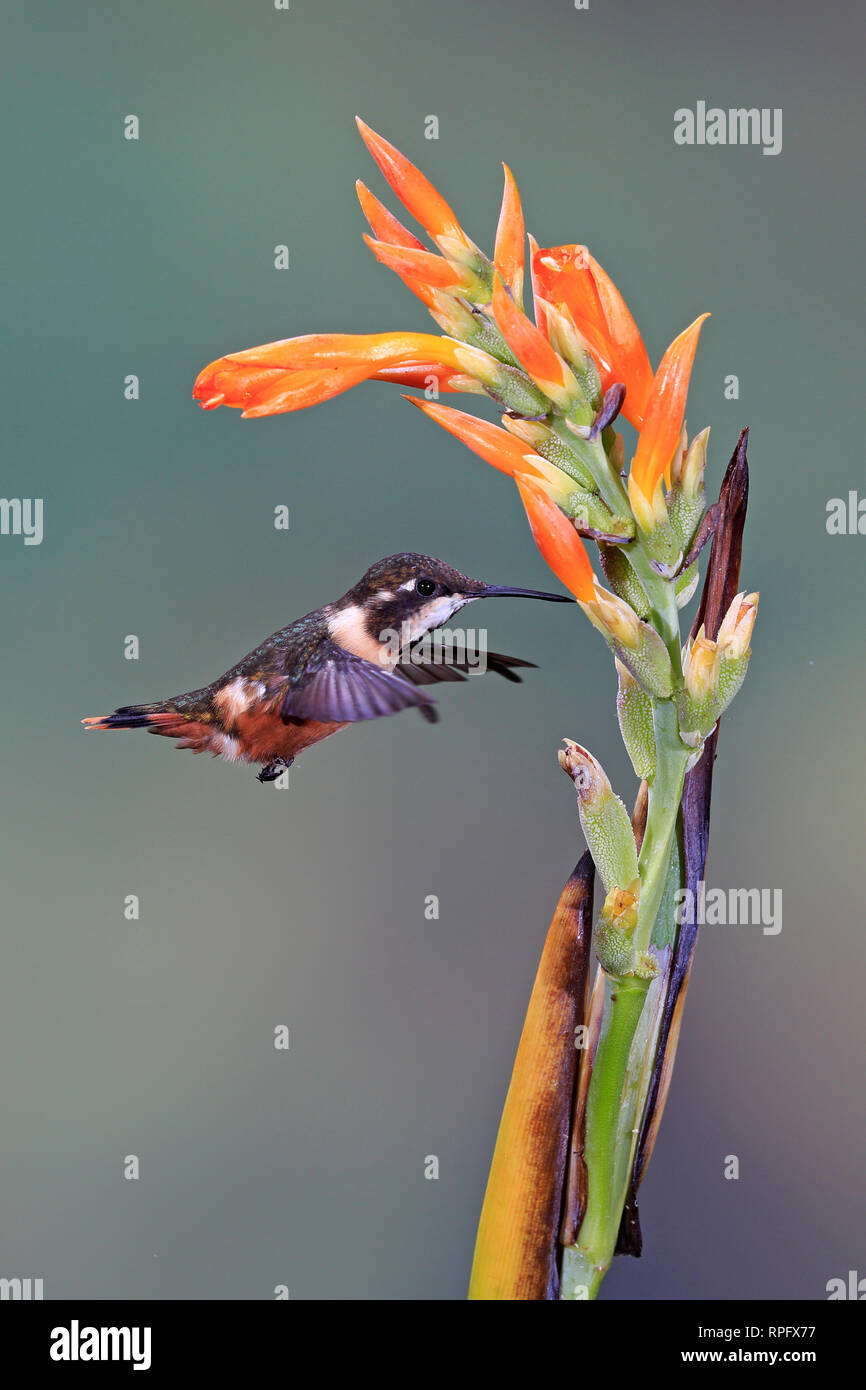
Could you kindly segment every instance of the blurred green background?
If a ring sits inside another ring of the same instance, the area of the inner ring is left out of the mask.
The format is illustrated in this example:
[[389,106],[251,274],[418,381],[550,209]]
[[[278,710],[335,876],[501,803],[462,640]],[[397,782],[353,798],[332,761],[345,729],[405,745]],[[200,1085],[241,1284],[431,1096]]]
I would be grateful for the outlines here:
[[[298,333],[428,327],[423,309],[362,245],[354,178],[385,190],[352,125],[356,110],[424,167],[479,243],[491,248],[506,159],[540,244],[587,241],[625,292],[654,358],[695,314],[711,308],[695,368],[688,424],[712,426],[710,485],[715,491],[741,424],[751,425],[752,496],[742,578],[763,593],[751,678],[721,732],[708,884],[784,891],[784,928],[706,927],[698,950],[671,1099],[643,1195],[644,1259],[616,1261],[605,1298],[824,1298],[827,1280],[865,1266],[863,1201],[862,693],[864,537],[827,535],[826,500],[863,485],[851,400],[862,398],[862,34],[855,4],[619,3],[337,3],[77,4],[50,2],[9,12],[5,37],[5,495],[45,498],[44,543],[0,537],[5,667],[0,1156],[0,1276],[44,1277],[46,1297],[271,1298],[278,1283],[300,1299],[452,1299],[464,1296],[489,1157],[539,950],[559,888],[583,848],[574,796],[554,757],[563,734],[588,743],[628,799],[635,785],[618,737],[609,653],[578,613],[515,601],[473,611],[493,646],[539,663],[521,688],[492,678],[441,692],[438,728],[409,715],[365,725],[301,758],[282,793],[241,771],[142,736],[85,738],[80,717],[207,683],[278,626],[343,592],[375,558],[402,549],[428,552],[489,581],[550,587],[511,485],[404,405],[396,388],[373,384],[306,413],[246,424],[226,409],[205,416],[189,399],[195,372],[219,353]],[[673,112],[697,103],[783,108],[783,151],[675,146]],[[273,530],[273,507],[291,507],[291,531]],[[140,894],[141,920],[124,920],[125,895]],[[291,270],[272,268],[276,244],[290,246]],[[140,637],[140,661],[123,660],[125,635]],[[123,399],[126,374],[140,376],[140,401]],[[140,1156],[140,1181],[123,1179],[126,1154]],[[440,920],[424,920],[425,895],[440,895]],[[141,119],[138,143],[122,138],[128,113]],[[288,1054],[272,1047],[277,1025],[291,1028]],[[740,1180],[724,1180],[726,1155],[740,1157]],[[424,1156],[436,1154],[441,1176],[425,1181]],[[739,401],[722,394],[729,373],[740,377]],[[423,138],[429,114],[440,118],[439,141]]]

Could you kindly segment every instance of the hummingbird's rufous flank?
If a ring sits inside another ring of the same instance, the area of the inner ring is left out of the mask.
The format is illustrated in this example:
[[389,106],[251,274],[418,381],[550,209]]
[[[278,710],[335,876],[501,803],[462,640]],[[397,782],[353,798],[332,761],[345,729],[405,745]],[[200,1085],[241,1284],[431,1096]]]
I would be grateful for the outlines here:
[[[477,663],[466,650],[456,652],[449,642],[443,653],[426,651],[422,640],[470,602],[491,596],[519,596],[559,602],[574,601],[566,595],[489,584],[470,578],[435,558],[403,553],[376,562],[342,598],[304,616],[273,634],[211,685],[159,702],[121,707],[111,714],[83,720],[89,730],[136,729],[178,739],[177,747],[218,755],[229,761],[262,764],[259,781],[274,781],[301,751],[354,722],[381,717],[414,705],[432,723],[438,718],[434,701],[424,687],[434,682],[462,680]],[[521,679],[513,670],[533,663],[485,651],[484,666],[515,682]]]

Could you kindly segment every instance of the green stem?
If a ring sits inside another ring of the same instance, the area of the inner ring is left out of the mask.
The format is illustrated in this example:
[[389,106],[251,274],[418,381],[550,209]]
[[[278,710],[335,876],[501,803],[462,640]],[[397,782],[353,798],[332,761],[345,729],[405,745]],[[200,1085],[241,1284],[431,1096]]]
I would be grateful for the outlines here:
[[675,706],[671,700],[653,701],[653,720],[656,745],[657,769],[649,785],[646,828],[638,862],[641,882],[638,921],[634,939],[635,950],[642,953],[648,950],[666,879],[689,753],[679,736]]
[[594,1298],[612,1258],[630,1177],[629,1165],[632,1143],[632,1117],[622,1106],[630,1053],[645,1002],[649,981],[632,976],[625,978],[606,977],[603,1021],[587,1099],[585,1155],[589,1180],[587,1209],[580,1229],[577,1245],[564,1251],[561,1278],[561,1299],[568,1300]]
[[679,621],[674,582],[663,579],[654,568],[639,539],[637,539],[629,546],[624,548],[624,552],[646,594],[650,604],[653,624],[665,642],[673,665],[675,684],[681,679],[681,659]]
[[630,506],[627,493],[621,479],[605,453],[600,437],[592,442],[581,440],[570,431],[564,423],[557,421],[554,425],[554,430],[569,448],[574,449],[594,479],[600,495],[614,516],[630,516]]
[[[576,1244],[564,1250],[561,1273],[561,1299],[594,1299],[614,1254],[623,1208],[628,1194],[636,1138],[653,1070],[646,1063],[649,1052],[655,1045],[655,1029],[650,1025],[640,1029],[651,980],[637,976],[606,977],[601,1032],[587,1095],[584,1154],[587,1168],[587,1203]],[[680,738],[674,699],[653,700],[653,723],[656,748],[656,771],[649,784],[646,827],[639,857],[641,887],[638,918],[633,945],[636,960],[648,952],[666,883],[689,752]],[[673,584],[656,573],[638,539],[628,550],[629,559],[651,603],[653,623],[670,652],[676,687],[682,680],[678,614]]]

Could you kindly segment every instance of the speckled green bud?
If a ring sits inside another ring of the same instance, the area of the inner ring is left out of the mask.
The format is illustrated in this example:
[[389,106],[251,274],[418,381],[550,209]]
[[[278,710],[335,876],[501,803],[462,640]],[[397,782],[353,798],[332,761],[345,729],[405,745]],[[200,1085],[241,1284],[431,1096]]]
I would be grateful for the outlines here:
[[594,939],[597,958],[607,974],[621,977],[637,973],[638,960],[635,955],[633,940],[638,918],[639,884],[637,880],[627,888],[615,888],[608,892],[596,928]]
[[650,603],[631,565],[619,546],[602,544],[599,548],[602,568],[613,591],[633,608],[640,619],[647,619],[650,615]]
[[616,656],[648,694],[660,699],[668,698],[672,691],[672,668],[669,654],[661,637],[649,624],[640,621],[638,625],[638,642],[633,646],[626,646],[615,639],[611,644]]
[[558,434],[545,421],[516,419],[507,419],[502,422],[510,432],[531,446],[533,451],[562,471],[577,483],[579,489],[591,494],[597,494],[597,487],[591,471],[578,455],[577,450]]
[[631,884],[638,876],[637,851],[630,819],[623,802],[616,796],[602,767],[585,748],[567,739],[566,748],[559,753],[560,764],[572,779],[577,792],[580,818],[586,841],[606,892]]
[[598,494],[576,489],[567,498],[564,509],[569,517],[581,526],[609,535],[618,535],[626,539],[633,535],[634,524],[631,518],[613,516]]
[[617,659],[616,664],[618,681],[617,712],[622,738],[636,774],[639,778],[649,780],[654,775],[656,768],[656,751],[651,698],[633,677],[628,669]]
[[682,551],[687,553],[694,539],[705,510],[705,497],[703,491],[699,499],[689,499],[680,488],[673,487],[667,492],[666,501],[669,519]]

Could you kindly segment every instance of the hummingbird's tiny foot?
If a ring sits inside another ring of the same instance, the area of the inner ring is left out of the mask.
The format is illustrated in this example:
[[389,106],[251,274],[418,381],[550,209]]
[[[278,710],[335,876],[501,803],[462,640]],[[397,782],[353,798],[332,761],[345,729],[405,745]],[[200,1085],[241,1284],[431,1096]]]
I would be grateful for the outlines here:
[[294,761],[294,758],[285,759],[279,758],[267,764],[262,769],[257,775],[257,780],[263,784],[275,781],[283,772],[287,771]]

